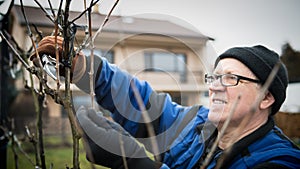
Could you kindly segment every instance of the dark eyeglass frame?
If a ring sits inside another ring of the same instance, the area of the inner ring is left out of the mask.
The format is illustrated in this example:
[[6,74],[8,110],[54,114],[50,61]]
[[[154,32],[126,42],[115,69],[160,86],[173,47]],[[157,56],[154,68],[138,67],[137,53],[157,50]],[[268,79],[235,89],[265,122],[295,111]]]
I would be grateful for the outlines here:
[[[205,83],[207,84],[211,84],[215,81],[219,79],[220,79],[220,81],[222,85],[223,86],[228,87],[233,86],[237,86],[240,81],[240,80],[244,80],[249,81],[255,83],[261,84],[261,81],[259,80],[246,77],[234,74],[205,74]],[[234,84],[227,84],[223,83],[223,80],[222,80],[224,76],[228,76],[236,78],[236,83]],[[212,79],[209,79],[210,78]]]

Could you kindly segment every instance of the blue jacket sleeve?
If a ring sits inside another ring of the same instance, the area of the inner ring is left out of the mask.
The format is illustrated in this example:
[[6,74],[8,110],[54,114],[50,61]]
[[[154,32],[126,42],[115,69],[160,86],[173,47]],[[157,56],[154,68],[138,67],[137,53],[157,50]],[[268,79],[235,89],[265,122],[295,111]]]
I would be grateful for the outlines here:
[[[140,80],[126,72],[120,69],[115,65],[109,63],[107,60],[98,58],[97,64],[99,67],[95,79],[95,86],[96,102],[104,108],[110,111],[114,120],[133,136],[140,140],[139,141],[144,144],[147,150],[151,152],[152,145],[147,134],[147,129],[146,124],[150,123],[153,127],[156,141],[158,144],[158,148],[159,152],[163,153],[167,151],[179,134],[183,131],[187,131],[193,127],[196,114],[199,112],[200,106],[194,106],[188,107],[182,106],[172,101],[171,97],[165,93],[156,93],[147,82]],[[143,108],[147,111],[142,111],[136,98],[139,98]],[[87,76],[79,82],[83,84],[88,82]],[[146,114],[148,118],[143,118],[142,114]],[[84,90],[88,92],[88,87]],[[165,164],[162,168],[167,167]],[[186,126],[190,126],[187,130]]]
[[[102,58],[102,62],[97,73],[97,76],[95,80],[95,90],[97,102],[104,108],[110,111],[113,119],[132,135],[137,138],[143,138],[142,144],[143,142],[146,147],[152,147],[150,141],[151,140],[144,139],[149,137],[146,125],[150,123],[153,127],[160,150],[164,151],[168,145],[172,143],[183,128],[195,115],[199,108],[199,106],[191,107],[185,107],[173,102],[171,98],[167,93],[156,93],[146,81],[142,81],[120,69],[115,65],[111,64],[106,60]],[[136,98],[141,98],[142,107],[147,111],[142,111]],[[142,114],[146,114],[147,118],[143,117]],[[189,118],[186,118],[188,114]]]
[[[110,111],[114,120],[120,124],[132,134],[135,135],[138,130],[138,124],[143,123],[152,122],[156,120],[159,124],[155,126],[156,134],[163,132],[171,126],[172,126],[175,121],[178,120],[179,116],[184,116],[184,112],[188,111],[191,107],[185,107],[172,102],[171,97],[167,94],[161,93],[163,94],[156,93],[147,82],[140,80],[124,71],[120,69],[115,65],[111,64],[103,58],[101,67],[96,78],[95,87],[96,99],[99,104],[104,108]],[[142,115],[141,109],[136,98],[141,97],[142,107],[146,110],[148,115],[150,119],[148,121],[143,118]]]
[[104,108],[110,111],[114,120],[120,124],[126,129],[133,135],[137,132],[138,123],[143,123],[143,119],[141,113],[141,109],[138,104],[135,94],[141,98],[142,106],[146,108],[150,95],[153,91],[147,82],[141,81],[125,72],[119,69],[116,65],[110,64],[104,59],[102,61],[102,66],[99,70],[98,77],[96,77],[95,87],[96,99],[99,104]]

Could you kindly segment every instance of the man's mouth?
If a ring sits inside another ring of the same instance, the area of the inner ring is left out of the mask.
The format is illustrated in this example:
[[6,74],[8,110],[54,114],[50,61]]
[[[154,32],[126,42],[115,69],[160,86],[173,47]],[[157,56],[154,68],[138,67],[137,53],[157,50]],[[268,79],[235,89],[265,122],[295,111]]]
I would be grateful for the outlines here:
[[219,99],[214,99],[211,101],[215,104],[227,104],[227,102],[223,100]]

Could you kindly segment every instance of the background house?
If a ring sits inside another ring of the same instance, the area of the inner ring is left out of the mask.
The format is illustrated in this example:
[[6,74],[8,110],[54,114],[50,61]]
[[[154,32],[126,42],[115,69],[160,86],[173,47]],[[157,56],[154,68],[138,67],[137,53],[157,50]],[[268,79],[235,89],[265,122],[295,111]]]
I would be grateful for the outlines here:
[[[95,44],[94,54],[106,57],[110,62],[115,64],[132,74],[140,78],[149,82],[155,90],[159,91],[168,92],[172,97],[174,101],[184,105],[202,104],[207,105],[207,88],[203,83],[203,78],[204,74],[208,69],[203,61],[206,56],[206,50],[207,42],[213,39],[193,30],[181,26],[165,20],[148,19],[131,17],[111,16],[110,20],[96,39]],[[54,25],[51,21],[40,8],[30,7],[25,7],[25,12],[32,31],[38,29],[44,36],[51,35],[54,30]],[[12,34],[19,46],[28,50],[31,45],[31,41],[26,34],[27,30],[20,6],[15,5],[12,10],[14,14]],[[61,119],[64,113],[63,109],[50,98],[48,100],[48,117]],[[75,106],[83,104],[90,104],[90,97],[76,88],[76,86],[72,86]],[[84,16],[75,21],[76,26],[77,24],[76,41],[80,44],[85,38],[84,26],[87,22]],[[92,29],[94,34],[103,22],[105,16],[97,12],[92,13]],[[80,12],[70,12],[70,21],[80,15]],[[21,91],[24,85],[22,80],[19,80],[18,85]],[[90,48],[82,49],[88,55],[90,52]],[[49,79],[49,83],[55,87],[55,81]],[[15,105],[19,105],[18,101],[23,99],[16,99]],[[56,119],[54,123],[59,123]]]

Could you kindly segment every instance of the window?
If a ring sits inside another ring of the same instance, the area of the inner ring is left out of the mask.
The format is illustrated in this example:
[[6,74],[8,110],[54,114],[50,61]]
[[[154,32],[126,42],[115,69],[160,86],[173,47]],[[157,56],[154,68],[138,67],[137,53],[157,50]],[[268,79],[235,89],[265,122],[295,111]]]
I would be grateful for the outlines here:
[[159,52],[145,52],[145,63],[147,70],[156,71],[163,71],[180,72],[184,72],[185,70],[185,66],[186,58],[184,54],[178,54],[180,53],[173,54],[175,53]]
[[[104,57],[111,63],[115,62],[114,61],[114,52],[112,50],[108,50],[94,49],[94,56],[100,56]],[[89,49],[82,49],[83,53],[87,56],[91,55],[91,50]]]
[[147,71],[163,71],[179,73],[180,75],[181,82],[186,82],[186,58],[185,54],[179,53],[159,52],[146,52],[144,53],[145,59],[145,67]]

